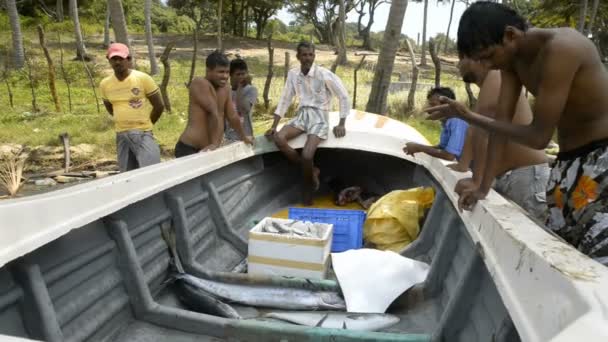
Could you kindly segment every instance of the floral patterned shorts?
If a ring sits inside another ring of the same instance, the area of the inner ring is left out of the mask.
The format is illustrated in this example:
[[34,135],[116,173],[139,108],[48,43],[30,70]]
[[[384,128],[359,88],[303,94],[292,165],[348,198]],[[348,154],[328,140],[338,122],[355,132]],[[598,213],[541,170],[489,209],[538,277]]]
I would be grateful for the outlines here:
[[549,209],[549,214],[546,226],[579,250],[603,264],[608,266],[608,139],[591,143],[571,151],[559,153],[551,172],[547,188],[547,202]]

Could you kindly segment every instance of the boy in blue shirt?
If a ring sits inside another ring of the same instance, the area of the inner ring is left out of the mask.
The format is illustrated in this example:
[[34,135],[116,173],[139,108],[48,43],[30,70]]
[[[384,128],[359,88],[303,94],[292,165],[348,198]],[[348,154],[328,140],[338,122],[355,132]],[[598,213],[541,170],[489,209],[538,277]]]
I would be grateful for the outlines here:
[[[464,120],[452,117],[446,120],[442,120],[442,124],[443,128],[441,132],[440,141],[437,146],[432,146],[424,145],[412,142],[406,144],[403,150],[405,153],[413,156],[416,153],[422,152],[434,157],[449,161],[459,160],[462,154],[464,144],[467,133],[468,125]],[[443,96],[455,100],[455,95],[451,88],[445,87],[438,87],[430,90],[427,95],[427,105],[433,107],[441,104],[439,97]]]

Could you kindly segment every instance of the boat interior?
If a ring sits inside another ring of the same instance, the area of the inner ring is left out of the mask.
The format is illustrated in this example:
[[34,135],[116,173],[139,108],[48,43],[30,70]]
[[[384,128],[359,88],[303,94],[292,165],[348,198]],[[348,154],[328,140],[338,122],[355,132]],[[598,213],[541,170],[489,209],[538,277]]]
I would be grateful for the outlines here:
[[[160,229],[171,229],[175,234],[181,261],[188,273],[201,276],[217,272],[229,272],[237,277],[247,255],[248,231],[262,218],[299,202],[301,195],[300,172],[275,151],[241,160],[158,193],[72,231],[34,251],[9,263],[0,269],[0,334],[46,341],[240,341],[480,341],[520,341],[519,335],[486,267],[479,248],[475,245],[457,212],[439,184],[423,167],[403,159],[375,153],[343,149],[327,148],[317,151],[316,164],[322,171],[321,180],[337,177],[379,192],[422,186],[435,187],[436,198],[425,220],[419,238],[400,253],[404,256],[428,263],[431,269],[425,282],[414,286],[395,301],[387,311],[401,318],[398,324],[379,332],[364,332],[301,326],[260,318],[258,308],[235,307],[246,319],[232,320],[190,311],[183,306],[167,278],[170,271],[171,255]],[[297,279],[284,279],[286,286],[299,286]],[[317,286],[331,286],[330,282],[319,281]],[[329,191],[324,185],[320,193]]]

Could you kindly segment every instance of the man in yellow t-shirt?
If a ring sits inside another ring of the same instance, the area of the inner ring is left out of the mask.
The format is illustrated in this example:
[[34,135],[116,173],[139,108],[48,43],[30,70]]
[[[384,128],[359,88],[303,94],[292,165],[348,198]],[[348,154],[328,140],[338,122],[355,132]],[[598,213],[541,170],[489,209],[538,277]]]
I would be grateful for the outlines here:
[[116,136],[118,165],[121,172],[123,172],[158,163],[160,162],[160,149],[152,134],[152,128],[162,114],[164,107],[158,86],[150,76],[142,72],[131,69],[131,57],[127,46],[120,43],[112,43],[108,49],[107,58],[113,70],[114,74],[103,79],[100,84],[100,90],[103,102],[109,114],[114,117]]

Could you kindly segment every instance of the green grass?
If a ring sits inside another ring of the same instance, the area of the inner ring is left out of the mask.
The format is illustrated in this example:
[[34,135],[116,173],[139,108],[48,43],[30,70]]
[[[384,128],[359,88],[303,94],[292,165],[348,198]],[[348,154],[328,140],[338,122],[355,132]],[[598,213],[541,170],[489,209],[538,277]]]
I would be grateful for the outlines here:
[[[47,67],[40,49],[31,42],[28,49],[34,70],[35,88],[39,112],[34,113],[32,109],[32,101],[27,74],[23,71],[12,71],[8,79],[14,95],[15,108],[10,107],[5,83],[3,79],[0,85],[0,143],[16,143],[30,146],[45,145],[60,145],[58,135],[68,131],[73,145],[84,143],[98,145],[96,158],[113,157],[115,153],[115,136],[111,119],[102,104],[98,113],[94,94],[81,63],[67,59],[73,57],[73,49],[66,49],[65,54],[66,58],[65,65],[72,83],[72,112],[68,110],[67,88],[59,70],[58,49],[52,49],[57,71],[57,86],[63,109],[61,113],[55,113],[47,82]],[[173,112],[164,114],[153,130],[163,150],[168,151],[172,150],[186,123],[188,102],[188,91],[184,84],[190,72],[190,57],[186,55],[171,60],[172,74],[168,90]],[[404,121],[418,130],[434,144],[438,141],[440,127],[438,123],[424,120],[420,110],[426,103],[426,91],[419,91],[416,95],[416,109],[411,113],[404,113],[401,109],[407,97],[407,91],[389,95],[389,116]],[[272,121],[271,113],[276,106],[283,84],[283,57],[277,55],[273,81],[270,91],[271,104],[267,111],[262,105],[256,106],[254,114],[254,132],[261,135],[270,125]],[[263,103],[262,94],[267,72],[267,60],[253,57],[246,58],[254,77],[253,82],[260,92],[259,102]],[[370,84],[373,78],[373,73],[362,69],[359,73],[359,82],[357,94],[357,109],[364,110],[370,91]],[[96,63],[89,63],[94,75],[96,87],[108,71],[107,62],[102,57],[104,52],[99,48],[99,44],[89,44],[88,50],[98,56]],[[352,96],[354,82],[353,71],[355,60],[349,66],[339,67],[337,73]],[[455,76],[447,74],[441,79],[444,85],[452,86],[460,99],[466,99],[466,93],[462,84]],[[432,84],[433,71],[428,69],[422,69],[420,82]],[[395,71],[410,74],[407,65],[398,64]],[[147,72],[147,61],[140,57],[138,68]],[[196,75],[204,74],[204,61],[199,60]],[[153,77],[160,84],[161,74]],[[64,46],[71,44],[66,37]],[[295,61],[292,56],[292,67]],[[338,104],[334,103],[335,111]]]

